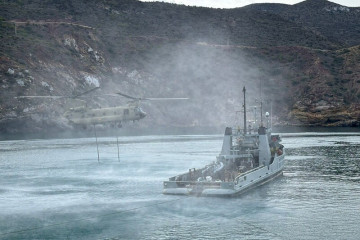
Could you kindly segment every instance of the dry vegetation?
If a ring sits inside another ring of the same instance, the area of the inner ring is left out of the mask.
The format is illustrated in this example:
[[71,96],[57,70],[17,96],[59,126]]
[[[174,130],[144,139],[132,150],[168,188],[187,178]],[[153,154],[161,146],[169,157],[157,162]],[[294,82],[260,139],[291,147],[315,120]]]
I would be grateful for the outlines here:
[[[13,99],[20,95],[69,95],[89,89],[90,85],[86,80],[88,76],[98,79],[102,88],[100,93],[109,93],[116,90],[143,96],[187,96],[193,100],[185,105],[175,103],[170,107],[164,104],[144,106],[154,113],[144,120],[142,126],[215,126],[229,123],[235,118],[234,113],[241,104],[240,93],[243,85],[248,85],[250,96],[257,96],[262,81],[264,98],[273,100],[278,125],[345,126],[359,126],[360,80],[360,8],[351,8],[340,11],[339,5],[324,1],[309,0],[292,6],[277,4],[263,4],[228,10],[189,7],[163,3],[144,3],[136,1],[86,0],[59,1],[55,0],[3,0],[0,4],[0,130],[10,132],[40,130],[47,126],[63,129],[70,127],[60,115],[67,108],[65,103],[49,101],[43,102]],[[117,104],[119,100],[94,97],[86,101],[94,106],[105,106]]]

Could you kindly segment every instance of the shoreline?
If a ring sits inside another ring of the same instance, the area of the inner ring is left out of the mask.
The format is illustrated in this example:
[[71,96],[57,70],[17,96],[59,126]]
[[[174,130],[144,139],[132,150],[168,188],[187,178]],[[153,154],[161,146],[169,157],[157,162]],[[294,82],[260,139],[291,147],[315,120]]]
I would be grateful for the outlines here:
[[[207,135],[218,134],[222,136],[225,126],[192,127],[162,127],[147,128],[136,128],[132,127],[114,128],[107,128],[105,129],[97,127],[96,133],[97,137],[126,136],[138,136],[161,135]],[[0,141],[13,140],[45,139],[83,138],[87,138],[95,136],[93,127],[84,130],[80,129],[68,130],[54,129],[47,131],[42,131],[35,133],[0,133]],[[344,132],[360,132],[360,127],[320,127],[298,126],[276,126],[272,128],[274,133],[291,133],[314,132],[333,132],[337,133]]]

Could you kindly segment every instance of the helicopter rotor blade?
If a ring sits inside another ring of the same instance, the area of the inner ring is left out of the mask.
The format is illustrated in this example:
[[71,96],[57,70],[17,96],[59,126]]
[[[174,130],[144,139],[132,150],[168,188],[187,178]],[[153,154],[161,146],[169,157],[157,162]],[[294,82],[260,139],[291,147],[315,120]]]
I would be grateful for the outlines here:
[[104,94],[100,95],[94,95],[97,96],[108,96],[115,97],[119,97],[119,95],[117,94]]
[[117,94],[133,100],[138,101],[155,101],[172,100],[187,100],[190,98],[138,98],[119,92],[115,93]]
[[117,94],[127,98],[135,100],[144,100],[146,99],[133,97],[132,96],[119,92],[115,93]]
[[189,98],[145,98],[144,100],[158,101],[167,100],[189,100]]
[[87,94],[100,88],[101,87],[97,87],[93,88],[89,90],[76,95],[69,97],[72,98],[74,99],[86,94]]
[[57,99],[66,98],[70,98],[74,99],[86,94],[87,94],[100,88],[101,87],[97,87],[93,88],[89,90],[73,96],[50,96],[52,95],[44,96],[18,96],[13,98],[20,99],[25,99],[30,98],[28,99],[34,98],[32,99],[39,98],[48,98]]
[[13,98],[19,99],[34,98],[50,98],[55,99],[68,98],[64,96],[17,96],[19,97],[15,97]]

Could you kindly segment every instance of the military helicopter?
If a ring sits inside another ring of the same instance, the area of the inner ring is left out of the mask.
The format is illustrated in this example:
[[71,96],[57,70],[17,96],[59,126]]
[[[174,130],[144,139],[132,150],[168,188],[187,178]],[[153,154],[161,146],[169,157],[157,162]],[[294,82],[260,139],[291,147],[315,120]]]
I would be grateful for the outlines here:
[[139,98],[135,97],[119,92],[115,94],[106,94],[112,96],[122,96],[131,99],[125,106],[120,106],[103,108],[99,108],[91,109],[85,106],[75,108],[71,108],[65,112],[64,116],[72,123],[81,125],[96,124],[115,123],[119,123],[119,128],[123,122],[134,121],[140,120],[146,117],[147,113],[142,110],[143,109],[139,106],[141,101],[166,100],[186,100],[189,98]]
[[[113,107],[99,108],[91,108],[85,105],[78,107],[70,108],[64,113],[64,117],[66,117],[71,124],[83,126],[85,129],[87,125],[105,124],[109,123],[113,124],[116,123],[118,127],[122,127],[122,123],[130,121],[134,122],[141,119],[145,118],[147,114],[141,109],[140,105],[141,101],[166,100],[186,100],[189,98],[143,98],[135,97],[119,92],[114,94],[103,94],[109,96],[122,96],[131,99],[126,105]],[[20,96],[15,98],[49,98],[58,99],[65,98],[76,99],[84,95],[94,91],[101,87],[96,87],[80,94],[68,97],[66,96]]]
[[[140,105],[141,101],[162,100],[186,100],[189,98],[141,98],[130,96],[126,94],[118,92],[114,94],[103,94],[110,96],[122,96],[131,99],[127,104],[128,105],[121,106],[102,108],[90,108],[84,104],[84,106],[79,107],[69,108],[63,115],[74,125],[79,125],[85,128],[89,125],[93,125],[94,129],[95,137],[96,141],[98,162],[100,161],[99,150],[96,131],[95,125],[100,124],[114,123],[118,123],[118,127],[122,127],[123,122],[140,120],[146,117],[147,114],[141,109]],[[89,93],[94,91],[100,88],[99,86],[79,94],[72,96],[19,96],[14,98],[23,99],[47,98],[58,99],[62,99],[66,98],[73,99],[77,99],[82,96]],[[118,137],[116,138],[118,153],[118,158],[120,162],[119,144]]]

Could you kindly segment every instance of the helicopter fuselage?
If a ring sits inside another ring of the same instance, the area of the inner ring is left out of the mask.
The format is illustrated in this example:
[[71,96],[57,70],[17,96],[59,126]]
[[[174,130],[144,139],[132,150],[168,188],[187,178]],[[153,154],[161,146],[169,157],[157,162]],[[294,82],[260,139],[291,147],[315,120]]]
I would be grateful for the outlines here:
[[147,115],[140,107],[136,106],[117,106],[119,107],[114,107],[91,109],[84,107],[72,108],[63,114],[71,123],[84,125],[91,124],[119,123],[130,121],[134,121],[142,119]]
[[[139,107],[140,101],[161,100],[186,100],[189,98],[142,98],[130,96],[129,95],[118,92],[115,96],[119,95],[128,98],[132,100],[127,104],[129,105],[112,107],[102,108],[90,108],[86,106],[71,108],[63,114],[69,121],[71,124],[78,125],[82,125],[85,129],[88,124],[96,125],[95,124],[117,123],[120,128],[122,122],[141,120],[146,117],[146,113]],[[19,99],[26,98],[32,99],[39,98],[64,99],[76,99],[99,88],[100,87],[96,87],[89,90],[79,94],[72,96],[22,96],[14,97]],[[106,94],[104,95],[114,96],[114,94]],[[81,100],[82,102],[87,103],[85,101]]]

